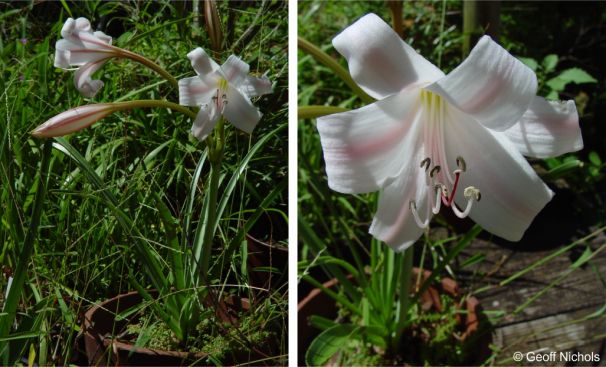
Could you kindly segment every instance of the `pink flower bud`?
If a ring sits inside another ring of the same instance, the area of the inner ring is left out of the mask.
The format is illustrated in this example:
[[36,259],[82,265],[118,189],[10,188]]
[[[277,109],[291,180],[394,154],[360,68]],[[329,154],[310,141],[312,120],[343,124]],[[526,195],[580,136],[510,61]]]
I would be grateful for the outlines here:
[[100,104],[93,104],[76,107],[63,112],[53,117],[32,131],[32,135],[39,138],[45,138],[62,136],[85,128],[102,119],[112,113],[119,109],[114,105],[109,103],[104,103]]

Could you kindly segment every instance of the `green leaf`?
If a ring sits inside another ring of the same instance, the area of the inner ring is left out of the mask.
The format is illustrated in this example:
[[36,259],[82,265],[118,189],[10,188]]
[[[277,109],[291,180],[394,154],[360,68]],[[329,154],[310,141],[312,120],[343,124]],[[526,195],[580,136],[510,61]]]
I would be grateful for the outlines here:
[[597,152],[593,151],[591,151],[588,156],[589,161],[595,166],[601,166],[602,162]]
[[579,68],[571,68],[566,70],[565,70],[558,76],[553,78],[546,82],[546,85],[550,87],[553,91],[562,91],[568,83],[573,83],[577,84],[590,83],[595,83],[598,81],[583,70]]
[[556,77],[551,79],[546,82],[546,85],[552,90],[548,96],[549,99],[556,99],[558,98],[557,93],[554,97],[553,93],[556,92],[562,91],[569,82],[560,78],[561,77]]
[[559,94],[555,91],[552,90],[546,97],[546,99],[551,100],[558,100],[559,98]]
[[538,65],[537,61],[531,58],[522,57],[518,57],[519,60],[524,64],[534,71],[536,71],[538,66]]
[[598,81],[583,70],[579,68],[571,68],[562,72],[558,77],[566,81],[571,82],[578,84],[587,83],[595,83]]
[[324,364],[355,335],[359,329],[359,327],[349,324],[339,324],[320,333],[312,342],[305,355],[306,364],[310,366],[319,366]]
[[540,176],[545,180],[550,181],[572,173],[583,167],[583,162],[577,159],[572,159],[574,160],[567,161],[560,164],[551,169],[546,173]]
[[542,62],[542,66],[545,72],[548,73],[554,70],[559,60],[558,61],[558,56],[555,54],[550,54],[545,57]]

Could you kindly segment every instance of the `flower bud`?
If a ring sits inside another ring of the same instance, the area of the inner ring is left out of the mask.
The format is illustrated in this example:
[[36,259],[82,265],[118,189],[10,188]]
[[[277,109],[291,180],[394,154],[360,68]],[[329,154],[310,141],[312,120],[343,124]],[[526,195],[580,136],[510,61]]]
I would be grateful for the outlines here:
[[53,117],[32,131],[32,136],[40,138],[46,138],[62,136],[85,128],[91,125],[95,122],[102,119],[112,113],[118,110],[117,106],[109,103],[104,103],[100,104],[93,104],[76,107],[63,112]]

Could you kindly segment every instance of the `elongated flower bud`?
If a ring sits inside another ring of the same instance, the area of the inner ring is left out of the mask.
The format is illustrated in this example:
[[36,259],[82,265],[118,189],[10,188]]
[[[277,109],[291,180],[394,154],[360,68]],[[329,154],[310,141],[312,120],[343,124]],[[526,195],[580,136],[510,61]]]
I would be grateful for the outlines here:
[[46,138],[62,136],[85,128],[100,120],[119,109],[116,105],[108,103],[94,104],[76,107],[63,112],[53,117],[32,131],[32,135],[39,138]]

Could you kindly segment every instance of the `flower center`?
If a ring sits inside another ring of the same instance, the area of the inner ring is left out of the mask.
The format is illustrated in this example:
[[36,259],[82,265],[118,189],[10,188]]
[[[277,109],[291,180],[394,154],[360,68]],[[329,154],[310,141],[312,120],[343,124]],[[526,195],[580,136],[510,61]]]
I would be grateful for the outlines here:
[[225,78],[219,78],[217,85],[218,87],[212,99],[218,111],[223,114],[225,108],[228,102],[227,98],[228,82]]
[[438,214],[442,205],[451,208],[457,217],[464,218],[468,216],[473,206],[473,202],[481,199],[480,191],[472,186],[465,188],[463,194],[468,203],[463,211],[459,209],[454,201],[459,185],[461,175],[467,170],[466,162],[461,156],[457,156],[456,161],[457,168],[451,171],[448,164],[445,145],[445,126],[448,104],[441,96],[426,90],[422,89],[420,97],[425,118],[424,125],[424,149],[427,157],[420,162],[420,168],[424,170],[426,184],[428,188],[426,219],[421,221],[417,208],[416,200],[410,200],[409,207],[418,226],[425,229],[428,225],[431,217],[430,208],[433,214]]

